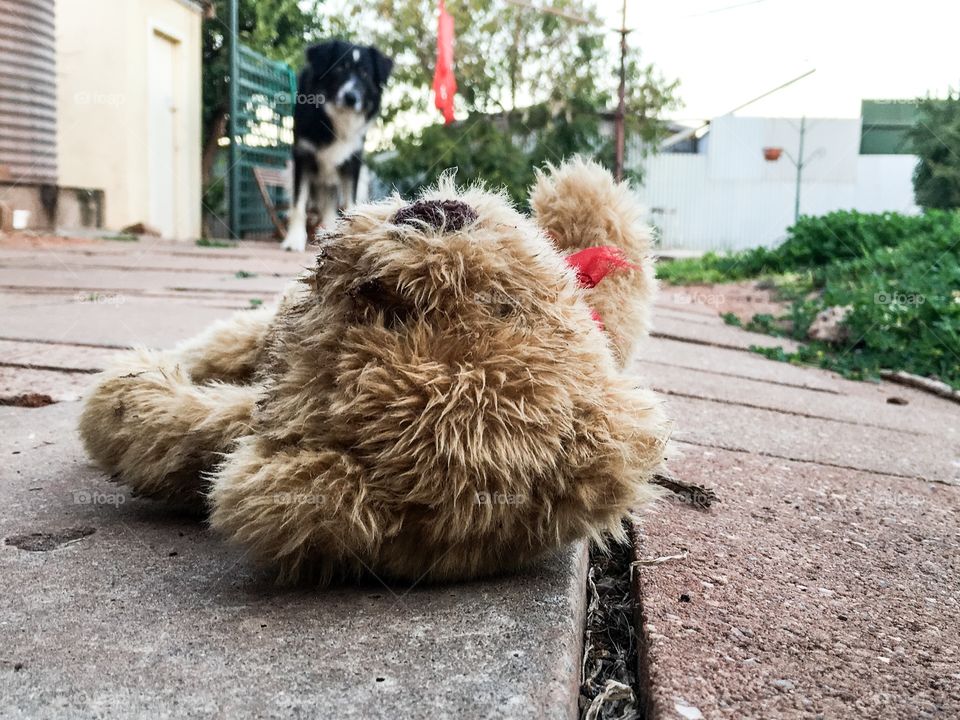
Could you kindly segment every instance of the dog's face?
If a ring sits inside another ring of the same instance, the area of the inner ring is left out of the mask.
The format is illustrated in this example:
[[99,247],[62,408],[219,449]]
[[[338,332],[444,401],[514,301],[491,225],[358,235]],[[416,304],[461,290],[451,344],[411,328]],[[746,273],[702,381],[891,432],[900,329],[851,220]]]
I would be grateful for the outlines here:
[[302,78],[301,93],[325,97],[326,104],[331,104],[338,108],[351,110],[370,118],[378,112],[383,87],[392,69],[393,62],[374,47],[365,47],[339,40],[334,40],[310,47],[306,52],[308,67]]

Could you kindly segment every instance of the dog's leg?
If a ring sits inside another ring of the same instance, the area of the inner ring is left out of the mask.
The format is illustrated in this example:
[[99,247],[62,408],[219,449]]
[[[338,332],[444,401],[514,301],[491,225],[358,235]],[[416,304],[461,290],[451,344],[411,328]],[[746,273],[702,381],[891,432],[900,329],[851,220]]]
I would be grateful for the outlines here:
[[321,183],[317,183],[315,191],[315,201],[320,217],[321,226],[325,229],[329,230],[335,225],[338,216],[337,211],[339,197],[339,188],[335,185]]
[[359,204],[368,202],[370,197],[370,173],[366,166],[362,165],[357,175],[358,179],[355,188],[355,202]]
[[294,158],[294,183],[295,203],[290,214],[286,236],[282,244],[282,248],[289,251],[303,252],[306,248],[307,242],[307,212],[311,189],[314,179],[314,173],[309,171],[303,158],[295,151]]
[[307,240],[307,205],[309,197],[310,181],[304,181],[297,189],[296,202],[290,216],[289,223],[286,236],[282,244],[282,248],[289,251],[303,252],[306,248]]
[[194,384],[184,370],[159,353],[138,349],[122,356],[113,367],[101,375],[85,402],[79,425],[80,434],[88,453],[101,468],[140,494],[202,508],[202,495],[208,485],[202,473],[211,471],[240,437],[250,432],[251,418],[261,390],[257,385]]
[[355,153],[342,165],[338,169],[338,176],[340,187],[342,206],[344,210],[349,210],[355,205],[357,201],[359,177],[362,165],[361,157],[359,153]]

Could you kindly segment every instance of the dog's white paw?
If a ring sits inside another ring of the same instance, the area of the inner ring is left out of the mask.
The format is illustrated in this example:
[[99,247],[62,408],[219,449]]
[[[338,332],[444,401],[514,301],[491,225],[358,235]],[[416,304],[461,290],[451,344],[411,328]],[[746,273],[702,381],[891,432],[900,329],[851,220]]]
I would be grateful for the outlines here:
[[291,225],[281,246],[285,250],[290,251],[301,252],[305,251],[307,243],[307,231],[305,225],[299,223]]

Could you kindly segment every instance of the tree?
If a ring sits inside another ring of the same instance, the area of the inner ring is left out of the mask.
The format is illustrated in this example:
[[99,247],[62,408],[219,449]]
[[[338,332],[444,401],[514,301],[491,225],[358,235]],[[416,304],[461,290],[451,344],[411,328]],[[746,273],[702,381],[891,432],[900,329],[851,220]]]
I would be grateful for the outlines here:
[[[456,165],[460,182],[482,179],[495,186],[503,185],[518,204],[525,205],[526,191],[538,166],[578,153],[589,154],[610,165],[614,157],[608,123],[615,100],[619,63],[618,37],[603,25],[592,0],[543,0],[538,5],[559,14],[547,13],[497,0],[461,0],[448,6],[456,25],[456,66],[459,106],[469,117],[450,126],[422,127],[422,115],[415,129],[395,133],[390,150],[374,163],[379,175],[405,193],[434,182],[442,171]],[[370,25],[369,37],[395,58],[394,84],[405,88],[385,110],[387,118],[414,108],[432,108],[430,90],[435,52],[436,0],[375,0],[371,10],[381,20]],[[649,149],[665,131],[659,115],[675,105],[676,82],[665,82],[634,48],[628,55],[627,133],[638,135]]]
[[922,207],[943,209],[960,208],[960,91],[955,95],[951,92],[945,100],[928,98],[920,101],[920,113],[917,123],[910,134],[914,151],[919,158],[913,179],[916,203]]

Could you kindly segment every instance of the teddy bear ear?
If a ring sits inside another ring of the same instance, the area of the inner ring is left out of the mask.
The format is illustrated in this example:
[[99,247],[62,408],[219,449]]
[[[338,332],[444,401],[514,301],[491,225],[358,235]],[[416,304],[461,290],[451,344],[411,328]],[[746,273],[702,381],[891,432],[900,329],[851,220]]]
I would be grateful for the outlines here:
[[[618,183],[606,169],[594,161],[575,158],[557,166],[549,165],[539,173],[529,198],[535,221],[562,254],[574,257],[594,246],[614,246],[630,264],[620,280],[605,282],[590,292],[590,305],[601,315],[621,367],[629,363],[635,351],[637,341],[649,331],[656,286],[650,232],[644,221],[643,208],[627,182]],[[598,267],[610,267],[606,262]]]

